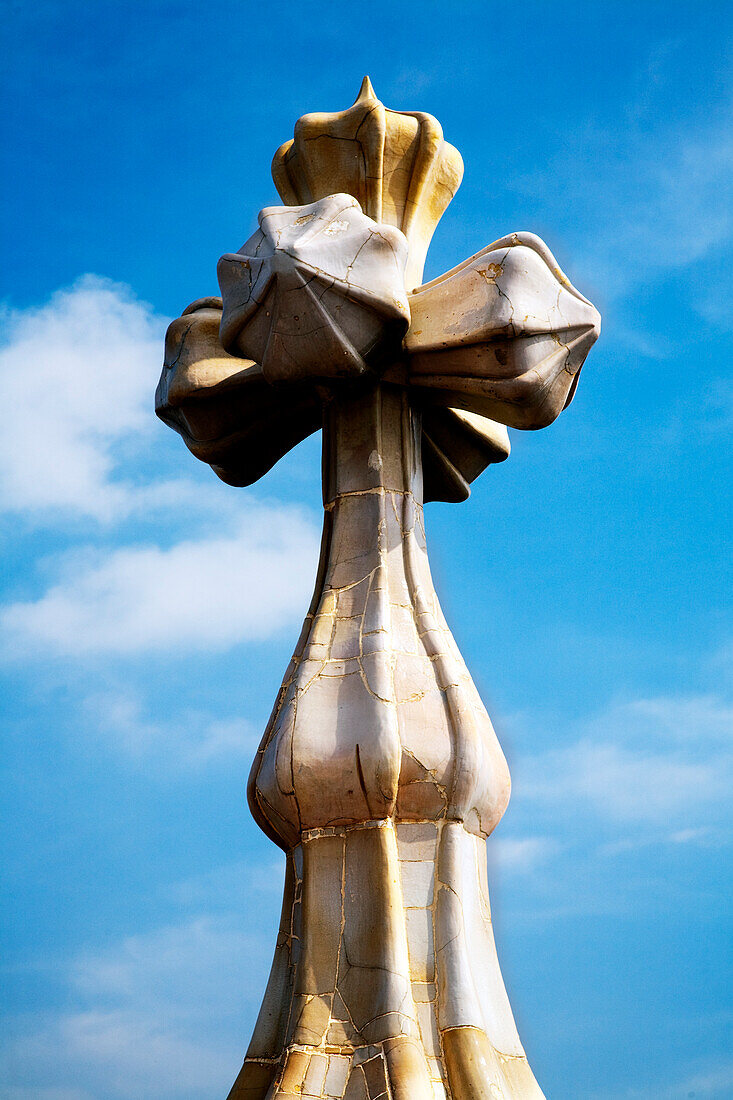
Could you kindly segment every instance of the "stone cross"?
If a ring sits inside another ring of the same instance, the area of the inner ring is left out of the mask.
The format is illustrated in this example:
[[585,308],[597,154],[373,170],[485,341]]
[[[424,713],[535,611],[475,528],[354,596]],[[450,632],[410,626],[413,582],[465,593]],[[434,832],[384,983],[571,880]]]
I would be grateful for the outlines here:
[[340,113],[305,115],[273,160],[273,177],[285,206],[264,209],[255,236],[219,262],[221,297],[196,300],[169,328],[156,411],[230,485],[251,485],[297,443],[322,426],[324,530],[314,597],[251,771],[248,797],[255,820],[288,858],[282,917],[270,978],[247,1056],[228,1100],[278,1100],[290,1097],[355,1100],[534,1100],[542,1096],[520,1043],[497,961],[488,897],[485,844],[509,802],[510,776],[491,722],[443,617],[431,579],[423,520],[424,500],[462,501],[479,473],[510,454],[506,426],[533,430],[548,425],[572,399],[580,368],[599,331],[599,313],[569,282],[544,243],[528,232],[507,235],[440,277],[420,285],[430,236],[462,180],[462,160],[431,115],[386,110],[366,78],[354,106]]

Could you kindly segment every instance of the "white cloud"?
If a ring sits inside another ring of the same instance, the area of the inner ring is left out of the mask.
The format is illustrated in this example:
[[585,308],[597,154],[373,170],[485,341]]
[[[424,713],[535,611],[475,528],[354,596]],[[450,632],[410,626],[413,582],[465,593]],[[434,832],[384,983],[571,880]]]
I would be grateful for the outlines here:
[[[218,488],[213,478],[209,493],[186,481],[133,481],[130,473],[155,432],[164,431],[152,412],[153,393],[160,367],[165,322],[125,287],[88,275],[38,309],[7,312],[5,345],[0,349],[0,396],[8,413],[0,442],[0,508],[58,524],[68,518],[86,517],[109,523],[141,512],[180,524],[181,515],[206,520],[197,537],[171,546],[135,545],[106,549],[84,545],[45,563],[55,580],[39,598],[5,607],[0,616],[10,650],[29,657],[33,652],[72,655],[214,648],[268,637],[302,616],[314,581],[318,538],[311,520],[296,508],[252,503],[251,498]],[[197,751],[213,753],[238,737],[236,729],[212,725]],[[117,708],[118,730],[125,726],[129,740],[153,735],[131,714]]]
[[[540,194],[559,224],[571,217],[574,236],[584,245],[572,258],[572,269],[582,290],[594,293],[593,288],[603,288],[604,298],[629,299],[639,288],[682,268],[689,293],[700,298],[699,304],[720,323],[729,313],[725,296],[707,282],[699,263],[706,257],[718,258],[733,234],[733,142],[730,105],[723,104],[704,125],[673,124],[661,119],[652,131],[648,123],[634,118],[639,95],[629,106],[628,124],[611,129],[590,118],[584,126],[576,123],[558,155],[538,171],[514,182],[529,196]],[[630,327],[639,330],[639,312],[635,311]],[[642,329],[642,340],[650,337]]]
[[684,821],[690,810],[690,802],[696,805],[725,798],[731,778],[719,771],[717,759],[696,764],[671,754],[650,752],[646,747],[635,750],[616,745],[581,742],[569,748],[548,754],[537,763],[537,771],[544,775],[533,784],[525,782],[525,795],[531,796],[573,799],[620,820],[657,822],[668,817],[672,823]]
[[108,745],[130,758],[149,767],[151,762],[165,765],[164,770],[168,776],[172,770],[196,769],[225,758],[229,763],[239,757],[253,759],[263,731],[244,717],[216,718],[186,710],[185,715],[172,714],[165,722],[155,721],[145,714],[142,701],[128,688],[123,691],[98,693],[87,697],[79,709],[85,714],[92,728],[95,741],[105,739]]
[[615,706],[589,723],[589,728],[599,732],[620,733],[626,740],[648,738],[665,745],[671,740],[694,745],[730,742],[733,731],[733,705],[711,693],[687,696],[656,696],[635,700]]
[[[246,931],[247,921],[238,916],[196,916],[182,924],[161,927],[145,934],[129,936],[109,949],[85,952],[75,957],[69,968],[70,981],[96,1011],[118,1011],[132,1007],[137,1011],[156,1010],[164,1001],[168,1013],[180,1019],[198,1016],[208,1009],[222,1011],[222,999],[236,995],[227,976],[233,967],[241,973],[250,965],[252,952],[272,954],[276,937],[276,906],[272,905],[274,921],[270,943],[260,934]],[[262,991],[255,980],[247,984],[248,995],[255,1003]],[[266,974],[267,966],[258,969]]]
[[688,697],[658,697],[614,705],[582,725],[582,739],[518,763],[515,769],[521,776],[515,787],[516,796],[525,799],[591,810],[614,821],[666,827],[659,839],[679,843],[708,841],[708,817],[726,808],[733,779],[733,709],[727,702],[710,695]]
[[257,912],[218,917],[198,916],[182,924],[156,929],[146,935],[132,936],[104,951],[82,952],[63,966],[71,1008],[41,1018],[11,1018],[5,1022],[6,1092],[0,1092],[3,1100],[195,1100],[204,1095],[225,1095],[239,1068],[259,1006],[275,944],[278,913],[277,898],[257,894]]
[[48,510],[109,521],[139,505],[141,492],[150,504],[170,492],[166,487],[139,489],[120,477],[115,466],[119,448],[156,430],[152,396],[160,369],[166,320],[156,315],[148,305],[136,300],[129,288],[94,276],[85,276],[71,287],[57,292],[44,307],[4,313],[4,345],[0,350],[0,401],[5,411],[0,447],[0,508],[34,515]]
[[599,851],[611,855],[652,847],[667,846],[683,846],[687,845],[709,849],[719,849],[728,845],[731,839],[729,833],[721,829],[703,826],[670,831],[662,828],[646,833],[636,833],[603,845]]
[[559,849],[558,842],[551,838],[542,836],[516,837],[492,837],[488,843],[488,858],[502,873],[515,874],[530,873],[549,860]]
[[26,656],[48,652],[77,656],[85,654],[128,654],[153,651],[200,650],[225,647],[241,641],[265,639],[303,616],[314,581],[318,548],[318,534],[308,515],[293,507],[251,503],[233,534],[181,542],[169,548],[143,544],[105,552],[93,550],[75,551],[58,560],[59,579],[37,601],[12,604],[0,613],[0,621],[8,642],[8,651]]
[[45,1082],[63,1080],[83,1082],[84,1092],[70,1092],[68,1096],[94,1100],[163,1100],[195,1100],[218,1087],[223,1096],[237,1071],[237,1053],[213,1037],[203,1041],[199,1035],[181,1030],[180,1025],[172,1022],[164,1010],[148,1015],[132,1010],[73,1012],[47,1017],[39,1026],[22,1031],[6,1041],[13,1079],[32,1082],[12,1089],[7,1097],[65,1097],[68,1089],[47,1086]]

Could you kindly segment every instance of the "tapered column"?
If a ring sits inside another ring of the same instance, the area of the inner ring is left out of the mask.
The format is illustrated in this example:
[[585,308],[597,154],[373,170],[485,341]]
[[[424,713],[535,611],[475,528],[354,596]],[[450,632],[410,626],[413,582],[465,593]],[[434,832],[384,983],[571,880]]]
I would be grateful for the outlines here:
[[373,1100],[382,1095],[414,1100],[442,1097],[542,1097],[523,1056],[496,959],[485,874],[485,838],[501,816],[509,794],[508,772],[491,724],[443,618],[430,576],[423,523],[419,417],[400,386],[373,385],[324,402],[324,536],[315,596],[252,772],[249,795],[256,818],[289,854],[283,920],[270,982],[248,1057],[231,1095],[232,1100],[305,1096]]
[[243,1069],[230,1100],[274,1100],[293,1096],[342,1100],[542,1100],[518,1038],[496,957],[486,879],[486,842],[509,802],[509,771],[488,716],[442,614],[429,572],[422,500],[463,501],[480,472],[510,455],[506,425],[532,430],[548,426],[572,400],[585,357],[601,330],[599,313],[567,279],[546,244],[529,232],[502,237],[439,277],[419,286],[429,239],[461,181],[462,159],[430,114],[387,109],[366,79],[348,110],[304,115],[273,158],[273,179],[286,206],[264,208],[250,240],[218,261],[221,298],[198,299],[169,327],[156,411],[228,484],[249,486],[324,419],[324,532],[315,594],[251,772],[248,796],[257,823],[288,855],[282,919],[270,980]]

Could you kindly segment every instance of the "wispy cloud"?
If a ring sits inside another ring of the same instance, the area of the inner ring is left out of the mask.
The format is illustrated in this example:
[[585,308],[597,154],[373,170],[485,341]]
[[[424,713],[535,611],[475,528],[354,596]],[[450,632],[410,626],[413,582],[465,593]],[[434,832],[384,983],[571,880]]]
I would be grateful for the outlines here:
[[615,706],[609,711],[592,720],[591,727],[600,731],[616,728],[621,723],[623,736],[638,738],[640,734],[652,735],[657,742],[668,743],[668,739],[691,745],[717,743],[730,744],[733,727],[733,704],[713,694],[703,694],[690,696],[658,696],[639,699]]
[[522,777],[515,787],[523,799],[591,811],[615,822],[664,828],[664,832],[653,834],[666,842],[686,843],[710,840],[708,816],[725,810],[733,777],[733,707],[724,700],[710,695],[688,697],[657,697],[616,704],[580,724],[580,739],[521,762],[516,766]]
[[691,1070],[687,1076],[672,1081],[656,1082],[647,1085],[617,1088],[611,1091],[594,1092],[590,1100],[687,1100],[691,1098],[698,1100],[723,1100],[733,1094],[733,1063],[719,1063],[708,1067]]
[[686,819],[694,806],[724,799],[730,787],[729,764],[721,774],[718,758],[702,763],[695,763],[672,754],[650,752],[645,746],[637,751],[616,745],[581,742],[569,748],[548,754],[535,764],[542,777],[528,784],[525,778],[525,797],[571,800],[622,821],[657,823],[669,817],[674,825]]
[[[193,1100],[218,1086],[223,1095],[236,1073],[236,1052],[212,1037],[207,1041],[171,1022],[164,1009],[151,1016],[129,1008],[128,1010],[73,1012],[48,1017],[39,1028],[19,1033],[7,1043],[15,1077],[38,1083],[20,1087],[15,1094],[24,1097],[65,1097],[67,1089],[47,1090],[45,1082],[49,1080],[82,1080],[86,1086],[84,1092],[69,1095],[99,1100],[113,1098],[152,1100],[164,1097],[174,1100]],[[17,1025],[10,1021],[8,1027],[14,1031]]]
[[142,1100],[200,1100],[201,1095],[226,1094],[241,1061],[264,987],[275,939],[277,908],[275,897],[263,899],[270,910],[270,933],[260,932],[269,923],[262,918],[263,895],[259,892],[257,930],[247,931],[241,916],[196,916],[181,924],[156,929],[144,935],[130,936],[105,950],[81,952],[63,966],[70,1008],[31,1019],[16,1017],[5,1020],[6,1091],[0,1091],[2,1100],[109,1100],[115,1098]]
[[[733,116],[730,103],[721,103],[703,125],[658,118],[650,129],[655,84],[679,79],[673,66],[665,76],[655,58],[641,76],[636,98],[628,105],[622,125],[600,127],[594,119],[576,126],[556,158],[537,172],[516,181],[516,187],[529,195],[542,195],[542,202],[556,223],[572,217],[574,237],[581,233],[582,250],[574,257],[573,268],[581,285],[601,290],[604,300],[629,298],[647,285],[676,271],[684,271],[686,288],[694,301],[720,321],[729,314],[724,298],[707,279],[700,265],[705,257],[717,258],[730,244],[733,233]],[[665,61],[674,54],[675,45],[667,43],[663,52]]]
[[553,838],[542,836],[528,836],[524,837],[492,837],[488,850],[490,862],[503,874],[528,874],[547,862],[560,851],[561,845]]
[[107,522],[165,498],[170,487],[135,486],[120,468],[121,451],[130,442],[152,434],[156,426],[152,410],[152,394],[159,371],[166,320],[135,298],[129,288],[95,276],[86,276],[69,288],[57,291],[47,304],[35,309],[3,311],[4,338],[0,353],[0,400],[5,411],[0,442],[0,509],[35,517],[84,516]]
[[211,913],[221,911],[246,912],[248,906],[259,906],[263,902],[266,908],[281,900],[284,876],[284,857],[279,853],[268,862],[264,861],[255,866],[246,860],[235,861],[180,881],[166,887],[165,893],[180,906]]
[[8,605],[0,615],[9,650],[26,657],[47,652],[77,656],[88,654],[122,654],[217,649],[243,641],[265,639],[301,618],[314,580],[318,548],[318,532],[308,516],[295,507],[251,503],[233,533],[177,543],[171,547],[140,545],[112,550],[79,549],[57,559],[57,579],[38,600]]
[[602,845],[599,850],[602,854],[611,855],[637,851],[644,848],[663,846],[679,847],[687,845],[712,849],[724,847],[730,842],[730,836],[723,830],[704,826],[676,830],[662,829],[645,833],[636,833]]
[[79,708],[79,714],[86,719],[96,742],[103,741],[111,748],[131,760],[145,766],[157,765],[167,775],[178,772],[187,773],[224,759],[230,762],[243,758],[250,759],[254,756],[262,734],[261,730],[245,717],[218,718],[186,709],[185,713],[169,715],[166,721],[156,720],[146,713],[143,700],[128,687],[124,690],[100,692],[87,697]]
[[[242,968],[250,961],[253,949],[271,951],[275,942],[265,944],[259,935],[252,936],[245,931],[246,923],[235,917],[194,916],[184,923],[157,928],[145,934],[130,936],[104,950],[89,950],[74,956],[69,968],[69,979],[75,988],[99,1009],[115,1011],[132,1003],[137,1011],[157,1009],[163,1001],[180,1019],[199,1012],[207,1005],[220,1008],[222,995],[218,978],[224,975],[229,966],[238,964]],[[249,995],[256,1001],[259,991],[251,989],[256,983],[251,981]]]

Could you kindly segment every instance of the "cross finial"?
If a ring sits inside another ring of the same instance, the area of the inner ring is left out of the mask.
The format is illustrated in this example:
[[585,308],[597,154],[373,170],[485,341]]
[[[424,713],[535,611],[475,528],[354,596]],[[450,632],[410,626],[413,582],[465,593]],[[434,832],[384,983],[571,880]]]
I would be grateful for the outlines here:
[[355,104],[365,102],[378,100],[369,76],[365,75],[362,81],[358,95],[355,101]]
[[307,114],[296,123],[294,138],[277,150],[272,175],[287,206],[264,209],[257,233],[236,253],[223,257],[218,269],[224,299],[194,304],[168,334],[166,363],[156,399],[160,415],[180,432],[191,449],[231,483],[248,484],[264,473],[279,456],[319,426],[320,387],[345,384],[357,378],[385,378],[406,386],[422,413],[427,452],[434,456],[426,470],[426,499],[465,499],[471,482],[489,463],[503,460],[510,451],[505,426],[535,429],[549,424],[572,398],[583,361],[599,332],[599,314],[563,274],[547,246],[531,233],[505,236],[439,278],[414,289],[431,234],[457,187],[463,170],[459,152],[443,140],[441,127],[430,114],[391,111],[378,100],[366,75],[354,105],[343,112]]
[[421,282],[427,250],[435,228],[460,185],[464,166],[459,151],[444,140],[442,129],[436,118],[423,112],[399,112],[386,107],[375,95],[369,76],[364,77],[356,102],[344,111],[309,113],[297,121],[293,139],[280,147],[272,160],[272,176],[282,200],[289,205],[305,205],[339,192],[355,196],[365,214],[377,222],[400,229],[408,240],[408,254],[404,285],[410,291]]
[[273,160],[273,176],[285,205],[261,210],[258,231],[236,252],[221,257],[218,270],[222,297],[198,300],[169,328],[157,411],[226,482],[250,485],[297,442],[323,424],[324,532],[314,598],[250,774],[249,804],[260,827],[288,853],[283,923],[267,992],[250,1048],[228,1100],[285,1100],[298,1096],[359,1100],[388,1095],[397,1100],[474,1099],[544,1100],[519,1041],[496,958],[487,894],[485,842],[508,805],[509,773],[496,735],[440,610],[428,563],[422,500],[462,501],[482,469],[510,453],[506,425],[535,429],[548,425],[571,400],[582,363],[599,330],[599,314],[565,277],[545,244],[528,232],[507,235],[425,285],[418,285],[430,235],[459,184],[463,163],[432,116],[384,108],[366,76],[356,102],[345,111],[304,116]]

